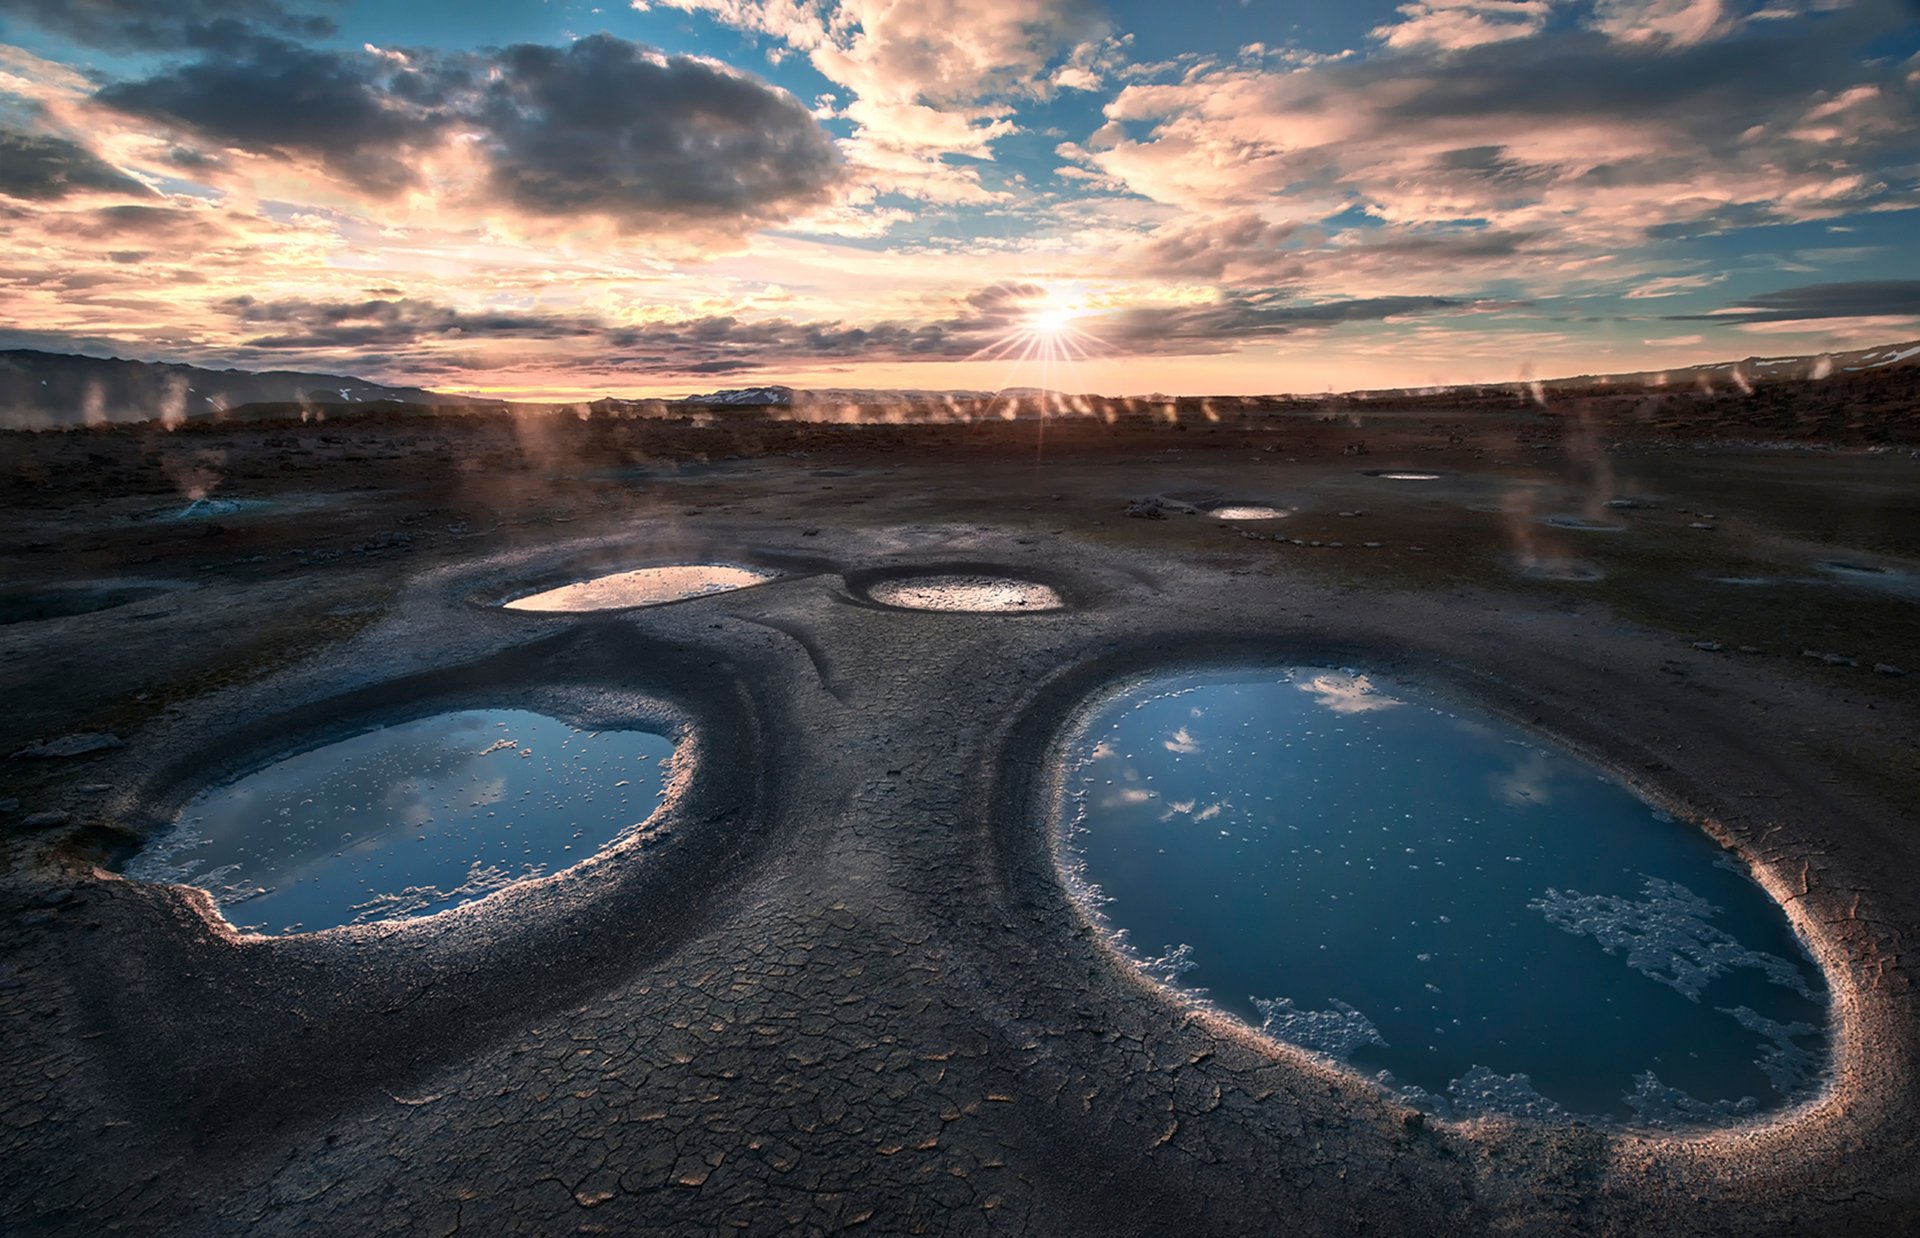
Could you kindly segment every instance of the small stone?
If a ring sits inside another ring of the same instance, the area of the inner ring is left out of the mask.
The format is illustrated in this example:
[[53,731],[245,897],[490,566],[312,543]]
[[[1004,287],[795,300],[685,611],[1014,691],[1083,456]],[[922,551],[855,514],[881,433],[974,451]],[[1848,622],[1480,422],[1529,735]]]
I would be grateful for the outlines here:
[[1362,544],[1364,548],[1375,549],[1382,548],[1383,543],[1376,541],[1367,541]]
[[1753,655],[1758,655],[1764,653],[1764,650],[1759,647],[1750,645],[1742,645],[1737,647],[1737,652],[1742,654]]
[[1821,660],[1827,665],[1834,666],[1854,667],[1858,665],[1856,659],[1842,655],[1829,653],[1822,656]]
[[112,790],[112,783],[84,783],[77,788],[79,792],[85,794],[100,794]]
[[1699,521],[1695,521],[1690,524],[1689,528],[1700,530],[1713,530],[1715,526],[1710,523]]
[[66,824],[70,819],[70,814],[62,810],[50,810],[31,814],[23,819],[22,824],[27,827],[35,829],[56,827]]
[[1880,674],[1895,677],[1904,677],[1908,673],[1901,668],[1892,664],[1881,662],[1874,665],[1874,671]]
[[1721,652],[1724,647],[1720,642],[1712,640],[1701,640],[1692,642],[1693,649],[1709,652]]

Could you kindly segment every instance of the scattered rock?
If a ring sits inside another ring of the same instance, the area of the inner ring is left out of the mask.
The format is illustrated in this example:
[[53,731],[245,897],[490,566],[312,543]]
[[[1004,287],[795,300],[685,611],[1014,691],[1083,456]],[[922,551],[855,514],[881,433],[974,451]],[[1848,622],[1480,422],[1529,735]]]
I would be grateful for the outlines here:
[[1901,668],[1892,664],[1881,662],[1874,665],[1874,671],[1880,674],[1895,677],[1903,677],[1908,673]]
[[1698,650],[1709,652],[1720,652],[1725,648],[1720,642],[1712,640],[1702,640],[1692,642],[1693,647]]
[[1742,654],[1757,655],[1764,653],[1764,650],[1759,647],[1750,645],[1742,645],[1737,647],[1737,652]]
[[100,794],[112,790],[112,784],[95,782],[80,785],[77,789],[81,794]]
[[50,810],[32,814],[24,818],[22,823],[25,827],[33,829],[53,828],[66,824],[71,818],[69,813],[63,810]]
[[1128,517],[1155,520],[1167,519],[1166,510],[1157,498],[1136,498],[1128,502],[1123,514]]
[[31,745],[14,753],[13,757],[66,758],[122,747],[124,742],[111,732],[96,733],[77,733],[64,736],[42,743]]
[[1362,544],[1364,548],[1377,549],[1382,547],[1383,543],[1376,541],[1367,541]]
[[1709,523],[1698,521],[1690,523],[1690,528],[1700,530],[1713,530],[1715,526]]

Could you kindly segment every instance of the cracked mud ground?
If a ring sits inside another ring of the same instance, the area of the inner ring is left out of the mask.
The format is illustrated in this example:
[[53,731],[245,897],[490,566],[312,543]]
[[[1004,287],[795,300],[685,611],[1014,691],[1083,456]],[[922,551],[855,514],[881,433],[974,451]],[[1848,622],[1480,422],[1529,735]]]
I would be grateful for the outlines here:
[[[1533,581],[1512,570],[1514,493],[1555,511],[1583,497],[1562,471],[1517,451],[1414,451],[1401,461],[1444,473],[1438,490],[1407,492],[1357,472],[1331,431],[1303,431],[1280,460],[1235,440],[1161,457],[1063,448],[1045,464],[915,464],[868,444],[596,475],[587,442],[473,442],[479,431],[405,429],[391,446],[285,448],[243,428],[217,440],[227,492],[283,501],[204,527],[143,517],[178,502],[153,460],[208,443],[36,438],[8,496],[10,589],[129,578],[168,586],[115,607],[0,628],[10,698],[5,751],[63,735],[113,732],[123,747],[5,761],[4,955],[0,955],[0,1227],[17,1233],[1116,1232],[1909,1232],[1920,1219],[1920,1045],[1910,945],[1920,913],[1912,679],[1871,669],[1920,662],[1912,599],[1811,580],[1820,556],[1910,563],[1915,462],[1895,457],[1625,456],[1615,467],[1643,505],[1626,535],[1562,539],[1606,571],[1602,582]],[[1281,655],[1418,675],[1563,740],[1696,819],[1754,860],[1835,982],[1834,1083],[1815,1104],[1760,1125],[1682,1136],[1421,1117],[1362,1079],[1189,1006],[1124,965],[1059,888],[1047,817],[1051,739],[1098,684],[1156,660]],[[266,757],[384,717],[480,701],[596,718],[642,700],[692,727],[694,769],[650,831],[575,869],[427,920],[282,939],[236,937],[199,896],[120,880],[107,871],[196,787]],[[653,609],[576,618],[509,615],[482,604],[548,578],[701,556],[784,567],[775,584]],[[1059,586],[1069,610],[1011,617],[898,612],[864,605],[849,577],[941,564],[994,564]],[[1281,502],[1295,513],[1257,539],[1204,516],[1121,517],[1141,494]],[[1703,570],[1799,581],[1735,598],[1693,582]]]

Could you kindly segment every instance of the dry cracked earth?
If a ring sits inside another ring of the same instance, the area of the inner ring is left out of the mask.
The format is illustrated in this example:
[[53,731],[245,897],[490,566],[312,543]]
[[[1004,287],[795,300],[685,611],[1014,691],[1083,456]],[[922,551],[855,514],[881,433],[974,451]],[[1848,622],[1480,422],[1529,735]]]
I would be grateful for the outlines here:
[[[1362,428],[1320,425],[1107,442],[852,431],[766,443],[465,423],[25,436],[10,439],[0,671],[5,676],[0,963],[0,1223],[8,1233],[995,1233],[1912,1232],[1920,1222],[1920,1014],[1912,979],[1920,902],[1915,687],[1920,465],[1909,453],[1645,447],[1593,456],[1497,427]],[[1803,1108],[1743,1127],[1677,1134],[1422,1116],[1366,1080],[1186,1002],[1129,966],[1061,888],[1053,855],[1054,740],[1099,685],[1147,665],[1238,658],[1327,659],[1426,680],[1555,737],[1701,825],[1753,863],[1833,980],[1836,1048],[1826,1091]],[[469,703],[536,707],[581,722],[642,709],[689,736],[672,797],[647,829],[577,867],[432,918],[280,938],[237,936],[196,891],[124,881],[112,869],[208,782],[378,720]],[[782,569],[772,584],[641,610],[556,618],[500,611],[501,598],[598,570],[710,558]],[[870,605],[859,586],[874,571],[985,565],[1058,587],[1069,607],[1025,616],[908,612]],[[1290,515],[1248,526],[1206,518],[1212,501],[1272,503]],[[1627,526],[1603,533],[1541,524],[1558,512]],[[174,520],[194,491],[241,504]],[[1437,479],[1400,483],[1373,474],[1419,468]]]

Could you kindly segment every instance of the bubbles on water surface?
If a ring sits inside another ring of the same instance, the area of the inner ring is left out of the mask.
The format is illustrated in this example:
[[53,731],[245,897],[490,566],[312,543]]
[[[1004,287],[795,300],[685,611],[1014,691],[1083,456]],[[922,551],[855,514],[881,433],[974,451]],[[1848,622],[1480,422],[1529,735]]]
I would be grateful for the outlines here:
[[201,792],[183,808],[174,827],[151,842],[123,870],[138,880],[191,884],[210,891],[226,917],[244,930],[294,932],[429,914],[481,898],[507,885],[573,865],[646,820],[663,793],[672,740],[640,730],[582,731],[551,717],[520,710],[477,710],[442,714],[375,730],[291,756],[223,786]]
[[1298,668],[1282,672],[1169,672],[1095,706],[1073,744],[1060,808],[1062,869],[1070,887],[1117,941],[1184,943],[1140,964],[1157,979],[1217,1004],[1278,1038],[1349,1062],[1432,1111],[1681,1125],[1732,1120],[1800,1099],[1816,1084],[1826,1055],[1826,1000],[1819,976],[1777,905],[1706,835],[1652,808],[1597,771],[1505,725],[1350,669]]

